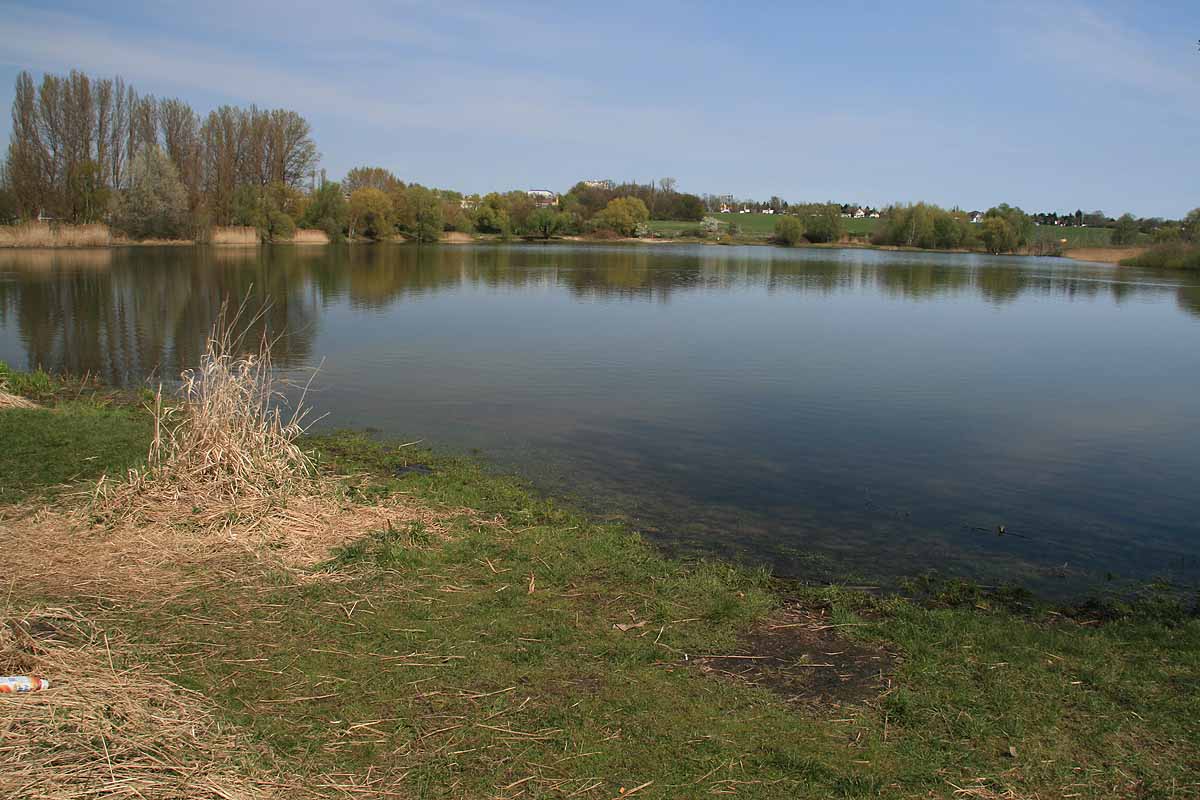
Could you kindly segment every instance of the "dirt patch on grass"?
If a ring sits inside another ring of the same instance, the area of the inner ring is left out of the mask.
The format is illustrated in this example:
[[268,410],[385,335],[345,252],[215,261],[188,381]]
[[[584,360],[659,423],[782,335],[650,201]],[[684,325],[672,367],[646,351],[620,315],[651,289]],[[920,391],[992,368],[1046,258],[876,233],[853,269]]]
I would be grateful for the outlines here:
[[447,244],[469,244],[475,241],[474,237],[467,233],[451,231],[443,234],[440,241]]
[[831,622],[826,611],[792,604],[786,606],[742,637],[734,653],[699,657],[694,660],[701,670],[711,676],[766,688],[793,704],[838,706],[871,700],[886,689],[896,660],[894,655],[877,646],[848,639],[841,633],[846,628]]

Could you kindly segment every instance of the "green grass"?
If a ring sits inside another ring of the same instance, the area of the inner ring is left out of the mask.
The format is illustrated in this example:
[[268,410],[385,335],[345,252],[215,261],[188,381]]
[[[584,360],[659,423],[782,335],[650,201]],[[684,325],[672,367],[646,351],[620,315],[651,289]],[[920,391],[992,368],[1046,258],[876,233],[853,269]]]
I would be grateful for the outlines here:
[[774,235],[774,229],[777,216],[764,214],[717,213],[709,215],[728,225],[737,225],[742,235],[748,238],[769,238]]
[[40,370],[34,373],[14,372],[0,361],[0,373],[10,392],[48,405],[34,409],[12,409],[0,411],[0,504],[19,502],[37,497],[48,498],[86,481],[93,481],[105,474],[122,474],[130,468],[144,463],[152,431],[149,416],[132,402],[114,403],[110,396],[76,387],[72,390]]
[[[517,479],[489,474],[476,462],[388,446],[351,433],[308,440],[327,469],[370,477],[354,494],[365,501],[399,492],[434,508],[474,510],[450,518],[445,536],[413,524],[380,529],[332,555],[323,568],[336,582],[272,575],[244,582],[219,580],[160,605],[106,609],[173,679],[212,698],[223,714],[295,774],[339,773],[395,780],[410,797],[611,797],[652,780],[641,798],[699,797],[732,791],[749,798],[903,798],[952,795],[956,787],[985,786],[1020,797],[1195,797],[1200,788],[1200,622],[1167,603],[1150,613],[1115,605],[1106,624],[1084,624],[1014,596],[995,598],[965,584],[920,584],[921,602],[829,588],[790,588],[791,600],[825,612],[846,638],[883,648],[899,657],[887,691],[866,702],[793,706],[763,688],[699,672],[696,655],[732,653],[742,635],[782,601],[768,576],[723,564],[669,561],[621,526],[601,524],[532,492]],[[21,456],[3,455],[5,475],[61,451],[36,451],[37,438]],[[76,441],[81,453],[130,451],[101,437]],[[425,463],[433,472],[395,477],[397,466]],[[65,404],[51,413],[88,420],[86,409]],[[623,633],[614,623],[646,623]]]
[[1108,247],[1111,243],[1112,230],[1107,228],[1079,227],[1035,226],[1033,237],[1033,241],[1057,241],[1063,239],[1067,239],[1065,247],[1070,248],[1095,247]]
[[700,222],[669,220],[651,220],[647,224],[649,230],[652,235],[660,235],[670,237],[677,237],[696,230],[700,229]]

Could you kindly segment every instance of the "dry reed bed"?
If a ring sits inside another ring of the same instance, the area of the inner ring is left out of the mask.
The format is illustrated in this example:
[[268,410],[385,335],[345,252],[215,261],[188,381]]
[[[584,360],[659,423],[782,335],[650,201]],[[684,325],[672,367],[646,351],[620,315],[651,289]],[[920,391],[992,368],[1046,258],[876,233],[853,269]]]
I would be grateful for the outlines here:
[[102,247],[112,245],[113,238],[110,230],[106,225],[98,224],[73,225],[65,224],[52,224],[44,222],[29,222],[10,226],[0,226],[0,247]]
[[274,797],[275,777],[251,763],[245,743],[218,720],[210,703],[202,696],[173,685],[142,664],[124,662],[124,642],[99,629],[75,611],[59,608],[0,614],[0,673],[37,674],[52,681],[50,690],[30,694],[0,695],[0,796],[36,800],[106,797],[242,800]]
[[209,240],[211,244],[220,245],[256,245],[260,242],[257,228],[245,226],[222,226],[213,229]]
[[328,235],[325,231],[318,229],[297,229],[293,237],[290,241],[294,244],[306,244],[325,245],[330,243],[330,239]]

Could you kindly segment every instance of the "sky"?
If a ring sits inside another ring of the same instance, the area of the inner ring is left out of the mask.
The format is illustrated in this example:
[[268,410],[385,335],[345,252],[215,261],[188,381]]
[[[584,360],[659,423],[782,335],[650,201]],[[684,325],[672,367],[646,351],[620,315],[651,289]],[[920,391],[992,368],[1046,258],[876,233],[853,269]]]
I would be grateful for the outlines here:
[[722,2],[421,2],[358,0],[86,2],[0,0],[0,105],[10,106],[18,71],[120,75],[142,92],[187,100],[201,115],[221,104],[292,108],[307,117],[331,179],[358,165],[386,166],[403,179],[470,193],[517,188],[566,189],[583,178],[648,181],[673,176],[683,191],[799,201],[831,200],[873,205],[922,200],[971,210],[1006,202],[1034,211],[1091,210],[1178,218],[1200,202],[1200,2],[1065,0],[1058,2]]

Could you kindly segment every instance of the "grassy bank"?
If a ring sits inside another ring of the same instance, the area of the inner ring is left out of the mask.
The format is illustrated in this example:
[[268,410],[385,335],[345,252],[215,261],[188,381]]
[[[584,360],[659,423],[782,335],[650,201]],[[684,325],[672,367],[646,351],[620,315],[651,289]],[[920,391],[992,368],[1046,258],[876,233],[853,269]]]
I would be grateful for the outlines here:
[[[9,552],[0,556],[12,609],[65,604],[103,624],[115,671],[142,662],[212,706],[211,713],[239,737],[252,764],[286,774],[298,797],[699,797],[717,793],[760,798],[857,797],[1195,797],[1200,787],[1200,624],[1171,604],[1096,608],[1073,615],[984,594],[962,584],[926,582],[913,600],[829,588],[780,587],[764,575],[721,564],[668,561],[621,526],[599,524],[473,462],[345,434],[308,438],[305,445],[329,475],[342,475],[347,509],[389,502],[412,513],[346,533],[342,543],[305,569],[285,569],[259,557],[156,559],[139,594],[123,594],[122,583],[67,581]],[[34,397],[43,408],[0,411],[0,476],[5,476],[5,502],[39,503],[65,494],[58,483],[84,481],[143,460],[150,433],[147,415],[92,386],[73,390],[18,375],[9,388]],[[39,545],[53,553],[61,537],[43,520]],[[29,507],[0,517],[11,530],[28,523]],[[0,697],[0,730],[12,708],[21,698]],[[0,785],[18,767],[0,751]],[[74,686],[65,679],[45,697],[70,698]],[[108,546],[101,527],[88,540],[96,549]],[[183,509],[178,530],[199,533]]]
[[1173,242],[1154,246],[1132,257],[1119,262],[1124,266],[1147,267],[1145,268],[1200,271],[1200,244],[1195,244],[1180,242]]

